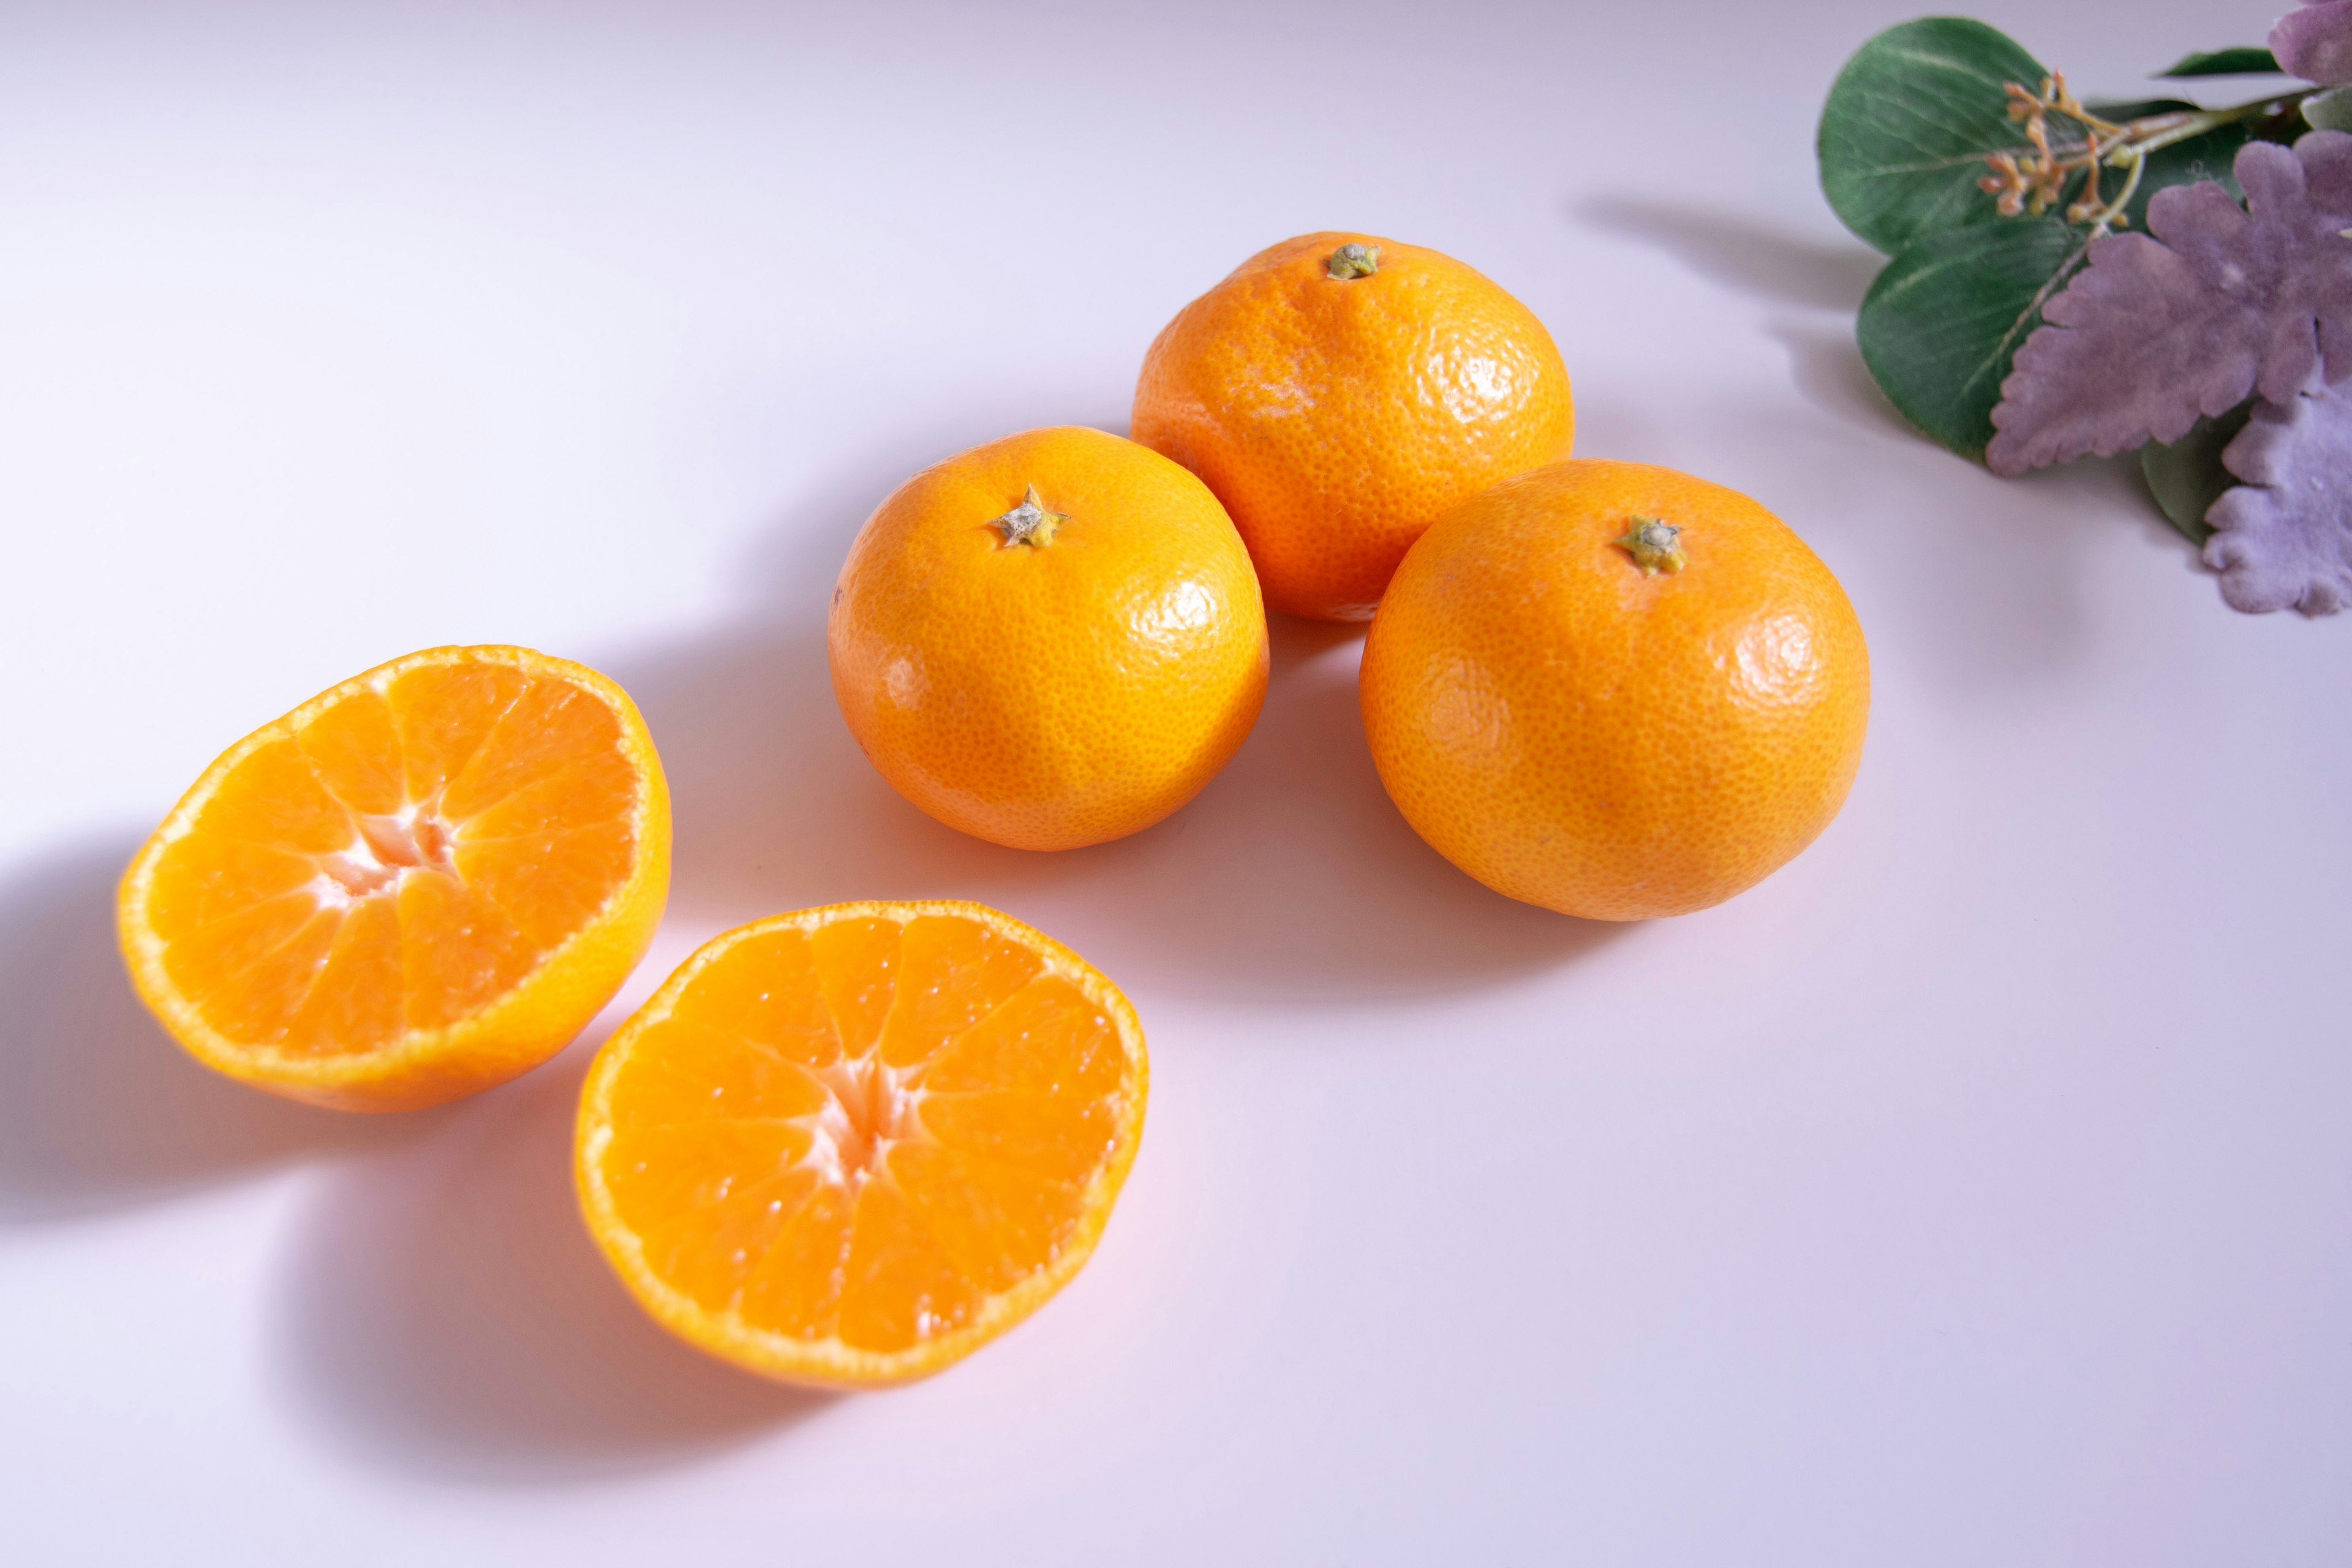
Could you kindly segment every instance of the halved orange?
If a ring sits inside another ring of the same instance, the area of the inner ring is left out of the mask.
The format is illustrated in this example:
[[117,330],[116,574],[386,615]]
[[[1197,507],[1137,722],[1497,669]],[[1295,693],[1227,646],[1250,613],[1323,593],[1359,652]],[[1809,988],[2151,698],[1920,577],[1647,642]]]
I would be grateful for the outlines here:
[[643,955],[665,907],[669,870],[670,808],[661,768],[640,716],[622,689],[588,668],[520,647],[432,648],[387,663],[326,691],[229,748],[198,780],[132,859],[119,893],[119,933],[134,985],[168,1031],[201,1062],[271,1092],[341,1110],[388,1110],[440,1103],[517,1076],[562,1049],[607,1002]]
[[751,1371],[789,1382],[854,1389],[898,1384],[940,1371],[1026,1317],[1075,1275],[1095,1245],[1138,1147],[1149,1079],[1143,1036],[1131,1006],[1108,980],[1066,948],[1009,916],[969,901],[857,902],[776,916],[724,933],[698,951],[601,1049],[584,1086],[576,1138],[576,1174],[586,1223],[613,1266],[649,1314],[691,1343]]

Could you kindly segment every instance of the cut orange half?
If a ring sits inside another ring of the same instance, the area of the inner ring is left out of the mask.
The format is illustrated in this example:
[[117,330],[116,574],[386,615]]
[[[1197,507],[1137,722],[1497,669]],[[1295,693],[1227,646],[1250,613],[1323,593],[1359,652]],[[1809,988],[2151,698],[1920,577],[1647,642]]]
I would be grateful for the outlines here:
[[134,985],[168,1031],[201,1062],[266,1090],[337,1109],[388,1111],[442,1102],[503,1081],[547,1059],[593,1017],[641,959],[663,911],[669,871],[670,811],[661,768],[640,716],[623,689],[588,668],[515,647],[431,648],[383,665],[323,693],[238,742],[212,764],[132,859],[118,899],[119,933]]
[[698,950],[602,1048],[584,1084],[576,1142],[577,1179],[587,1226],[628,1288],[656,1319],[693,1344],[747,1369],[789,1382],[856,1389],[901,1383],[941,1370],[1026,1317],[1077,1272],[1095,1244],[1138,1147],[1149,1078],[1143,1037],[1131,1007],[1108,979],[1065,947],[1010,917],[974,903],[857,902],[773,917],[725,933]]

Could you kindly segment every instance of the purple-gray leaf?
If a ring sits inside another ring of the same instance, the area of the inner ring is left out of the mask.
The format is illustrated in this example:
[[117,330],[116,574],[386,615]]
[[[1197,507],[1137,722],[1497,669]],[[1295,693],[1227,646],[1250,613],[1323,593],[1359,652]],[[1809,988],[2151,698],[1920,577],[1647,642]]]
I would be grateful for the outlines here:
[[2268,42],[2274,56],[2286,72],[2317,83],[2352,82],[2352,0],[2323,0],[2282,17],[2272,30]]
[[2225,492],[2205,514],[2214,532],[2204,547],[2204,560],[2220,574],[2221,596],[2236,610],[2260,614],[2292,607],[2309,616],[2332,614],[2352,604],[2352,386],[2315,386],[2283,405],[2266,401],[2257,404],[2246,426],[2223,451],[2222,465],[2246,483]]
[[2220,416],[2254,393],[2284,405],[2322,369],[2330,382],[2352,374],[2352,133],[2315,130],[2289,148],[2257,141],[2239,151],[2234,172],[2248,201],[2242,209],[2210,181],[2158,191],[2148,206],[2149,235],[2113,234],[2092,242],[2086,267],[2043,308],[2043,323],[2021,344],[1991,418],[1997,430],[1985,453],[1989,468],[2006,476],[2093,452],[2105,455],[2182,437],[2200,416]]

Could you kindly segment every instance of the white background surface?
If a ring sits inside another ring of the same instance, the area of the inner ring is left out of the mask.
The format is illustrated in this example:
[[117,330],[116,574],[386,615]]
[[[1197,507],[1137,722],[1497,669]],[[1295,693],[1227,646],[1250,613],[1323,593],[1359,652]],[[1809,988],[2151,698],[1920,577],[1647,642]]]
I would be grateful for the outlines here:
[[[1867,386],[1849,318],[1875,266],[1815,194],[1811,129],[1838,64],[1908,5],[1195,5],[1007,9],[35,5],[0,10],[0,1489],[12,1562],[844,1562],[2295,1565],[2352,1561],[2352,1097],[2344,980],[2352,860],[2352,626],[2231,615],[2117,463],[2000,483],[1906,433]],[[1431,244],[1487,270],[1550,323],[1578,383],[1580,453],[1671,462],[1758,495],[1841,574],[1871,636],[1877,694],[1864,771],[1842,820],[1789,870],[1717,911],[1629,929],[1581,925],[1486,894],[1420,845],[1381,796],[1354,717],[1352,637],[1279,623],[1271,700],[1248,748],[1191,808],[1121,845],[1041,858],[961,839],[898,801],[857,756],[825,689],[819,623],[833,573],[862,515],[908,471],[974,440],[1059,420],[1123,428],[1135,365],[1162,320],[1262,244],[1331,226]],[[942,1378],[887,1396],[822,1400],[758,1385],[662,1339],[606,1278],[570,1211],[564,1149],[583,1052],[699,939],[746,918],[844,897],[979,897],[1070,941],[1128,988],[1150,1030],[1156,1088],[1141,1158],[1096,1261],[1034,1322]],[[365,1121],[268,1101],[184,1063],[130,999],[111,948],[110,883],[136,841],[219,748],[330,682],[415,647],[515,640],[596,663],[640,698],[677,790],[678,880],[663,939],[613,1014],[557,1064],[453,1109]],[[2277,4],[2000,4],[1982,10],[2087,89],[2117,90],[2187,49],[2261,39]]]

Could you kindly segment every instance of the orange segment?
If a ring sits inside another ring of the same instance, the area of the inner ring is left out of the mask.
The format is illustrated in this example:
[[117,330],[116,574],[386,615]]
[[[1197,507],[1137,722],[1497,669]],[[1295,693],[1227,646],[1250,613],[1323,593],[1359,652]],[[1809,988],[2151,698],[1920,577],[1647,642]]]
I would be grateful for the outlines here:
[[361,814],[392,815],[407,801],[392,704],[382,693],[366,689],[320,713],[293,739],[321,788],[349,809]]
[[833,1382],[821,1375],[794,1375],[796,1342],[822,1342],[826,1327],[837,1322],[855,1199],[843,1183],[822,1182],[805,1206],[783,1223],[765,1252],[751,1261],[735,1312],[688,1317],[654,1308],[654,1299],[640,1286],[637,1298],[663,1322],[699,1347],[753,1370],[787,1380],[824,1384]]
[[1143,1037],[1131,1008],[1107,979],[1063,946],[999,912],[968,902],[847,904],[775,917],[725,933],[702,948],[604,1045],[584,1085],[576,1142],[577,1176],[586,1223],[623,1280],[654,1317],[694,1344],[751,1370],[786,1381],[856,1388],[899,1383],[940,1370],[1025,1317],[1076,1272],[1097,1240],[1139,1142],[1148,1083]]
[[215,762],[133,858],[119,896],[119,931],[135,985],[168,1031],[205,1064],[273,1092],[347,1110],[390,1110],[453,1099],[525,1071],[566,1044],[606,1002],[645,952],[667,897],[669,838],[667,792],[648,735],[627,695],[593,669],[517,647],[428,649],[365,672],[250,735]]
[[876,1046],[880,1061],[892,1068],[908,1069],[932,1058],[1001,1006],[1034,984],[1043,966],[1034,952],[979,923],[961,917],[920,917],[903,926],[899,955],[905,971],[918,979],[904,985]]

